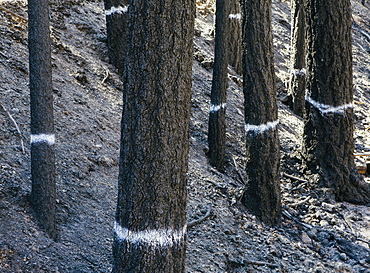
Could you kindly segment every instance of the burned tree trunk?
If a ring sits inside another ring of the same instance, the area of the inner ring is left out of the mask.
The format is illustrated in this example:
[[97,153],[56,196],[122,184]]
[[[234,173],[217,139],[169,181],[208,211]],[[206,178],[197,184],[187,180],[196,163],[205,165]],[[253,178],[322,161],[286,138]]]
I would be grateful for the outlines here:
[[120,167],[118,185],[118,193],[113,250],[113,272],[185,272],[186,197],[187,171],[188,157],[192,62],[195,7],[195,2],[188,0],[140,0],[129,1],[128,12],[127,47],[128,54],[125,62],[123,106],[121,132]]
[[117,69],[120,75],[123,75],[124,64],[126,51],[126,33],[128,24],[127,19],[128,4],[128,0],[104,0],[105,7],[106,19],[107,34],[108,54],[110,63],[114,65]]
[[209,118],[209,126],[208,135],[209,151],[208,155],[210,160],[210,164],[215,167],[220,171],[224,170],[225,157],[226,127],[226,94],[228,83],[228,56],[227,51],[229,24],[229,2],[222,0],[216,0],[216,25],[215,48],[215,53],[212,84],[210,109]]
[[230,4],[230,11],[229,18],[230,22],[228,40],[228,47],[229,51],[228,58],[228,62],[234,69],[237,74],[242,75],[242,45],[241,38],[242,34],[241,27],[241,15],[240,0],[231,0],[229,6]]
[[323,0],[306,0],[307,26],[307,66],[308,70],[306,104],[306,115],[304,129],[304,152],[307,168],[310,173],[318,174],[317,183],[319,187],[331,188],[337,200],[365,204],[370,201],[370,192],[369,187],[361,182],[354,165],[354,141],[353,137],[354,123],[352,56],[351,23],[351,15],[350,0],[327,1]]
[[305,21],[304,4],[304,0],[291,0],[291,10],[292,8],[291,17],[291,46],[292,50],[291,57],[291,76],[290,81],[289,92],[292,96],[293,103],[292,106],[293,111],[297,116],[303,117],[304,113],[305,99],[305,81],[306,77],[305,52]]
[[279,161],[280,159],[278,129],[277,131],[278,120],[273,53],[271,16],[271,0],[245,0],[242,5],[243,13],[243,89],[245,101],[245,120],[247,156],[248,159],[246,169],[249,183],[244,192],[242,198],[242,203],[254,214],[267,224],[272,225],[279,225],[281,222],[281,207]]
[[57,236],[56,223],[55,200],[56,193],[55,182],[54,120],[53,115],[53,98],[52,77],[51,54],[51,45],[49,25],[49,9],[47,0],[28,0],[28,28],[29,34],[28,38],[29,56],[30,101],[31,115],[31,165],[32,189],[30,199],[33,208],[39,221],[40,225],[48,234],[51,238],[55,240]]

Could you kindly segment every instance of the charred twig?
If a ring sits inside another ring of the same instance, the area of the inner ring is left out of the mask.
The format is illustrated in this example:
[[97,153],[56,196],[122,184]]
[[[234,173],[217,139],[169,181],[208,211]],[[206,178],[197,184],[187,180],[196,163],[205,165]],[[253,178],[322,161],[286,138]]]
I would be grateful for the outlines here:
[[101,82],[102,85],[105,81],[106,81],[109,76],[109,72],[108,69],[104,68],[106,74],[105,75],[105,76]]
[[199,224],[209,217],[211,213],[212,208],[212,204],[209,204],[208,210],[207,210],[206,214],[198,219],[191,221],[187,224],[187,229],[189,229],[198,224]]
[[287,218],[292,220],[306,229],[311,229],[314,228],[310,225],[302,222],[297,219],[291,215],[288,211],[284,210],[283,209],[282,213],[286,218],[287,216]]
[[24,152],[25,154],[24,142],[23,144],[22,134],[18,126],[18,125],[10,113],[4,106],[1,102],[0,104],[3,109],[7,114],[14,124],[18,133],[20,137],[21,145],[23,154]]
[[246,185],[245,179],[244,178],[240,172],[234,156],[232,157],[234,165],[239,177],[240,181],[245,185]]

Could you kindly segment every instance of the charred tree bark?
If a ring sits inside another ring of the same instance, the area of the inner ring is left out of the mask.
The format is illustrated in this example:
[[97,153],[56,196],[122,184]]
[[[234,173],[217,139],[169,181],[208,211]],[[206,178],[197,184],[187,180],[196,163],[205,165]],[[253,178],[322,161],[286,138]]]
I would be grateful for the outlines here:
[[30,199],[32,206],[40,225],[48,234],[51,238],[55,240],[57,236],[56,223],[55,200],[56,193],[55,182],[54,120],[53,117],[53,99],[51,53],[51,45],[49,25],[49,9],[47,0],[28,0],[28,29],[29,67],[30,93],[31,127],[31,165],[32,189]]
[[128,23],[127,18],[128,4],[129,0],[104,0],[105,7],[106,19],[107,34],[108,54],[110,63],[114,65],[117,69],[120,75],[123,75],[124,64],[126,51],[126,35]]
[[242,43],[241,38],[242,34],[241,27],[241,15],[240,0],[231,0],[229,6],[230,4],[230,9],[229,20],[230,20],[228,44],[229,52],[228,58],[228,62],[234,69],[237,74],[242,75]]
[[210,160],[211,165],[215,167],[220,171],[224,170],[225,157],[226,127],[226,103],[228,80],[228,56],[227,52],[229,24],[229,2],[222,0],[216,0],[216,25],[215,48],[215,53],[212,84],[208,135],[209,151],[208,155]]
[[294,113],[302,118],[304,114],[305,100],[305,84],[306,76],[305,53],[305,21],[304,4],[304,0],[292,0],[291,3],[292,7],[291,8],[292,12],[291,13],[291,29],[292,27],[291,36],[291,46],[292,50],[291,59],[291,74],[289,92],[292,96],[293,103],[292,108]]
[[305,5],[307,17],[307,66],[308,70],[306,104],[306,115],[304,129],[304,152],[307,168],[311,173],[319,174],[317,183],[319,187],[331,188],[337,200],[361,204],[367,204],[370,200],[370,188],[361,182],[354,165],[354,141],[353,137],[354,121],[352,55],[351,24],[351,15],[350,0],[327,1],[323,0],[307,0]]
[[242,5],[243,15],[243,23],[242,27],[243,35],[243,89],[245,101],[245,119],[247,156],[248,160],[246,168],[249,183],[244,192],[242,198],[242,203],[254,214],[267,224],[272,225],[279,225],[281,222],[281,204],[279,172],[279,158],[280,160],[278,129],[277,131],[278,120],[273,53],[271,16],[271,0],[245,0]]
[[188,156],[192,63],[195,4],[192,0],[138,0],[129,2],[128,13],[127,57],[125,63],[123,106],[121,129],[120,167],[118,185],[118,200],[115,221],[115,230],[113,248],[113,272],[185,272],[186,194]]

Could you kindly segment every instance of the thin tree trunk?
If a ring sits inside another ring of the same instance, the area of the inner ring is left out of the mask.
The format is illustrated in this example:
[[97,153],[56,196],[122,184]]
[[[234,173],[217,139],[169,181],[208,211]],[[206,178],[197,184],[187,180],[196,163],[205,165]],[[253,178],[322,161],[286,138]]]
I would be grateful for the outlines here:
[[226,127],[226,103],[228,80],[228,57],[226,53],[227,52],[229,24],[229,8],[228,1],[220,0],[216,0],[216,25],[215,48],[215,55],[213,73],[210,108],[209,121],[208,141],[209,145],[209,157],[211,165],[216,167],[220,171],[224,170],[225,157]]
[[104,0],[105,7],[106,19],[107,32],[108,54],[110,63],[114,65],[117,69],[120,75],[123,75],[124,64],[126,51],[126,34],[128,22],[127,23],[128,0]]
[[323,0],[307,0],[305,5],[307,16],[307,66],[308,70],[306,104],[306,114],[304,130],[304,153],[307,167],[311,174],[319,174],[317,181],[319,187],[331,188],[338,201],[346,201],[361,204],[370,202],[370,194],[369,187],[362,184],[354,165],[354,145],[353,132],[354,128],[352,51],[351,26],[351,15],[350,0],[327,1]]
[[51,46],[49,24],[49,9],[47,0],[28,0],[28,27],[29,35],[28,39],[29,53],[30,85],[31,128],[31,164],[32,190],[30,198],[32,206],[41,225],[52,239],[56,239],[57,235],[56,224],[55,199],[56,192],[55,185],[55,163],[54,140],[53,99],[51,56]]
[[245,0],[242,5],[243,13],[243,89],[245,101],[245,111],[247,159],[248,158],[246,169],[249,183],[244,192],[242,198],[242,202],[252,213],[256,215],[265,223],[271,225],[279,225],[281,222],[281,208],[279,162],[280,157],[279,148],[279,140],[277,127],[278,121],[273,54],[271,16],[271,0]]
[[241,38],[242,34],[241,27],[241,15],[240,0],[230,0],[230,12],[229,17],[230,23],[228,39],[228,49],[229,53],[228,58],[229,58],[228,62],[234,69],[237,74],[242,75],[242,45]]
[[291,13],[292,21],[291,25],[292,29],[291,36],[291,46],[292,50],[291,59],[291,71],[290,88],[289,93],[292,95],[293,103],[292,107],[295,114],[303,118],[304,113],[305,99],[305,81],[306,77],[305,52],[305,21],[304,4],[304,0],[292,0],[291,3],[292,7],[291,8],[292,12]]
[[117,209],[115,219],[115,231],[113,247],[113,272],[185,272],[186,197],[187,169],[188,160],[189,130],[193,41],[195,9],[195,2],[188,0],[139,0],[129,1],[128,12],[127,58],[125,64],[123,107],[121,129],[121,143]]

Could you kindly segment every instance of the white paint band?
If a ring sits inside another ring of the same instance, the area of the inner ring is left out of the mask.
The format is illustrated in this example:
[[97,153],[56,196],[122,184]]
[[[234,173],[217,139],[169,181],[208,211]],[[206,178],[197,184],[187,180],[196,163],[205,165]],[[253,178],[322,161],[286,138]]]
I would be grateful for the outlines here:
[[268,130],[274,129],[279,123],[279,120],[276,120],[272,122],[267,122],[266,124],[256,125],[247,124],[245,125],[245,129],[246,133],[249,132],[253,131],[254,132],[257,134],[260,134]]
[[298,76],[302,76],[306,75],[307,72],[305,68],[301,68],[303,69],[293,69],[292,68],[291,73]]
[[120,6],[116,7],[112,6],[110,9],[105,11],[106,16],[109,16],[115,13],[121,14],[124,13],[128,12],[128,5],[124,6]]
[[211,103],[210,106],[210,112],[213,113],[225,108],[226,107],[226,103],[223,103],[219,105],[215,105]]
[[237,14],[229,14],[229,19],[241,20],[241,14],[239,13]]
[[350,103],[335,107],[333,106],[320,103],[314,100],[307,94],[306,93],[306,98],[305,96],[306,101],[319,110],[322,114],[333,113],[343,113],[349,108],[354,108],[354,104],[352,103]]
[[48,143],[50,145],[54,145],[55,143],[55,135],[53,134],[31,134],[31,142],[30,140],[31,145],[35,143],[44,142]]
[[139,232],[130,231],[129,229],[121,227],[116,221],[114,224],[114,231],[119,240],[130,242],[128,243],[137,244],[139,243],[144,244],[151,245],[155,247],[170,247],[176,244],[180,243],[184,241],[185,234],[187,228],[186,224],[183,229],[179,231],[175,231],[171,229],[152,230],[138,231]]

